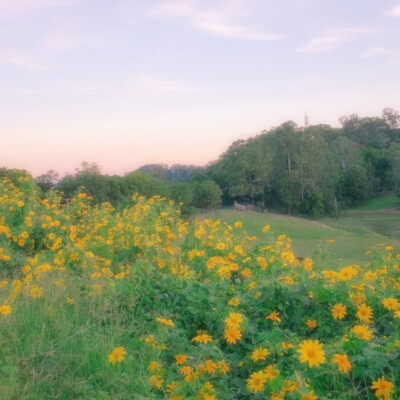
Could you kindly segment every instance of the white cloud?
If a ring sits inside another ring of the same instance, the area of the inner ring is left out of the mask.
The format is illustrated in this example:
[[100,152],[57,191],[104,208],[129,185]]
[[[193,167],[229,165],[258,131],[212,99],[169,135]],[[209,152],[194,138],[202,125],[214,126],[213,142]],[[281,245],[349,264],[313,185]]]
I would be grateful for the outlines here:
[[151,18],[156,19],[184,18],[189,20],[196,28],[221,37],[267,41],[282,39],[282,35],[260,32],[249,26],[238,23],[237,20],[241,17],[250,15],[243,10],[243,6],[247,1],[233,1],[223,4],[219,8],[207,9],[201,6],[199,1],[195,0],[187,0],[185,1],[180,0],[176,1],[169,1],[161,5],[147,11],[146,15]]
[[0,51],[0,62],[11,64],[25,69],[29,69],[45,71],[51,71],[52,68],[40,62],[39,62],[28,54],[27,54],[15,49],[4,49]]
[[307,53],[314,53],[324,51],[332,50],[336,48],[343,43],[350,42],[359,38],[369,33],[369,31],[365,29],[353,28],[342,29],[334,30],[330,31],[319,37],[314,38],[310,40],[307,44],[297,49],[297,51]]
[[23,14],[38,10],[43,8],[52,7],[62,6],[72,4],[76,1],[74,0],[0,0],[0,18],[14,17]]
[[393,17],[396,18],[400,17],[400,5],[396,7],[383,13],[385,15],[389,17]]

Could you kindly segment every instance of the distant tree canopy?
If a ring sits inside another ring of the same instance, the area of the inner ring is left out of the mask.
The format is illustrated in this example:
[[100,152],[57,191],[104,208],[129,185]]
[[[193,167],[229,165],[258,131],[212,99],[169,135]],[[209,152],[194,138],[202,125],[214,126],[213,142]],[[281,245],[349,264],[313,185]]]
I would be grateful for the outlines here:
[[[289,213],[301,214],[316,217],[333,214],[336,204],[341,208],[353,206],[386,191],[395,191],[400,194],[400,115],[396,110],[385,108],[381,117],[360,117],[354,114],[340,118],[342,128],[333,128],[328,125],[317,125],[304,129],[289,121],[249,139],[234,141],[218,160],[205,167],[179,165],[149,164],[122,176],[101,174],[98,164],[85,162],[72,174],[68,174],[61,179],[51,170],[35,179],[38,185],[44,192],[54,187],[63,191],[65,199],[70,197],[83,186],[97,203],[107,201],[116,206],[124,205],[135,192],[148,197],[158,194],[181,203],[182,212],[188,214],[198,209],[211,209],[222,205],[231,205],[234,201]],[[17,170],[0,169],[0,176],[7,176],[11,179],[16,176]]]
[[222,189],[224,204],[230,204],[234,201],[251,203],[264,208],[271,208],[289,213],[303,214],[315,217],[332,214],[336,203],[343,208],[356,205],[367,199],[387,191],[400,191],[400,114],[392,109],[384,109],[381,118],[371,117],[362,118],[354,114],[340,118],[343,127],[335,129],[327,125],[312,126],[306,129],[298,127],[290,121],[250,139],[234,142],[220,158],[208,167],[207,172]]
[[[201,178],[198,174],[205,168],[190,166],[175,166],[169,167],[156,164],[144,167],[121,176],[115,175],[103,175],[99,166],[95,163],[83,162],[80,167],[73,174],[69,173],[59,180],[58,174],[51,170],[35,179],[37,184],[44,192],[53,189],[61,191],[66,201],[79,191],[83,190],[92,197],[95,203],[109,202],[117,207],[126,206],[135,193],[148,197],[159,195],[183,204],[181,208],[184,214],[194,213],[198,209],[209,209],[217,207],[221,202],[221,191],[217,184],[204,174]],[[18,175],[18,170],[3,169],[3,175],[12,177]],[[208,179],[205,183],[191,181],[196,175],[198,179]]]
[[185,165],[175,164],[169,167],[168,165],[162,164],[148,164],[140,167],[138,170],[147,174],[155,176],[161,179],[164,179],[170,182],[176,183],[181,182],[185,182],[192,178],[195,175],[202,172],[206,168],[192,165]]

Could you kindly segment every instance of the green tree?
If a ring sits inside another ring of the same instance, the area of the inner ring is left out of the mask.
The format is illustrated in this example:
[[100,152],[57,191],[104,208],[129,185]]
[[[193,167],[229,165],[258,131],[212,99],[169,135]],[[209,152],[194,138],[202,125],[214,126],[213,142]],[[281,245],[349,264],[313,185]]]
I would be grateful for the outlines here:
[[194,198],[193,202],[195,207],[202,209],[208,209],[208,210],[217,208],[221,204],[221,200],[222,192],[220,188],[214,181],[210,180],[199,182],[193,182],[193,192]]
[[389,179],[391,180],[394,189],[399,195],[400,197],[400,143],[392,143],[388,150],[388,158],[390,165]]
[[193,204],[194,200],[193,185],[186,183],[178,183],[171,186],[171,190],[170,191],[172,199],[180,206],[181,211],[183,215],[187,215],[192,213],[196,210]]
[[43,192],[45,192],[56,186],[56,185],[59,180],[59,174],[53,170],[51,169],[44,174],[40,175],[37,177],[35,179],[36,184],[40,187]]
[[343,179],[342,194],[346,201],[348,205],[353,206],[359,204],[364,201],[370,197],[371,189],[371,184],[368,178],[366,169],[362,166],[357,164],[349,168],[344,175]]
[[388,124],[391,129],[396,129],[400,127],[400,116],[399,112],[393,109],[389,108],[385,108],[382,113],[382,119]]
[[155,195],[159,195],[165,197],[169,197],[169,187],[167,182],[154,176],[139,171],[135,171],[127,174],[123,177],[124,194],[130,196],[134,194],[134,193],[138,193],[147,197],[151,197]]

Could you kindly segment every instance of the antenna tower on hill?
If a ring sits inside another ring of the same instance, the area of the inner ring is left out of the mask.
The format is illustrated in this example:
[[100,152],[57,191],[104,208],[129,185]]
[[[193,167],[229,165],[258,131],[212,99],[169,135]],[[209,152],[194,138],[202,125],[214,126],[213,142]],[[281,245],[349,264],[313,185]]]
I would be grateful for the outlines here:
[[307,110],[305,110],[304,121],[304,125],[306,130],[309,126],[309,119],[307,114]]

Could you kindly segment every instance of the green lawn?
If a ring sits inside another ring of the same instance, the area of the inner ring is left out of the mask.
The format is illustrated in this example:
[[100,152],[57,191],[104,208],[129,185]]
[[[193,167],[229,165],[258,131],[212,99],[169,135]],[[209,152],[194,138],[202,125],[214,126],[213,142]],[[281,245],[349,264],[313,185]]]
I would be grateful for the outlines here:
[[[331,267],[353,263],[363,264],[370,259],[364,254],[372,245],[379,244],[393,245],[400,251],[400,214],[393,213],[375,214],[351,214],[341,217],[337,220],[328,218],[317,220],[306,219],[277,214],[263,214],[255,212],[241,212],[231,209],[223,209],[213,212],[210,217],[232,224],[236,221],[242,221],[245,229],[250,235],[256,235],[260,240],[263,236],[262,229],[264,225],[271,224],[271,234],[275,237],[283,233],[292,238],[294,251],[297,256],[312,256],[321,264]],[[334,240],[332,244],[327,243],[328,238]]]
[[392,193],[387,195],[383,196],[372,199],[361,205],[355,208],[354,210],[363,210],[367,211],[368,210],[372,211],[377,210],[392,209],[396,209],[400,211],[400,198]]

